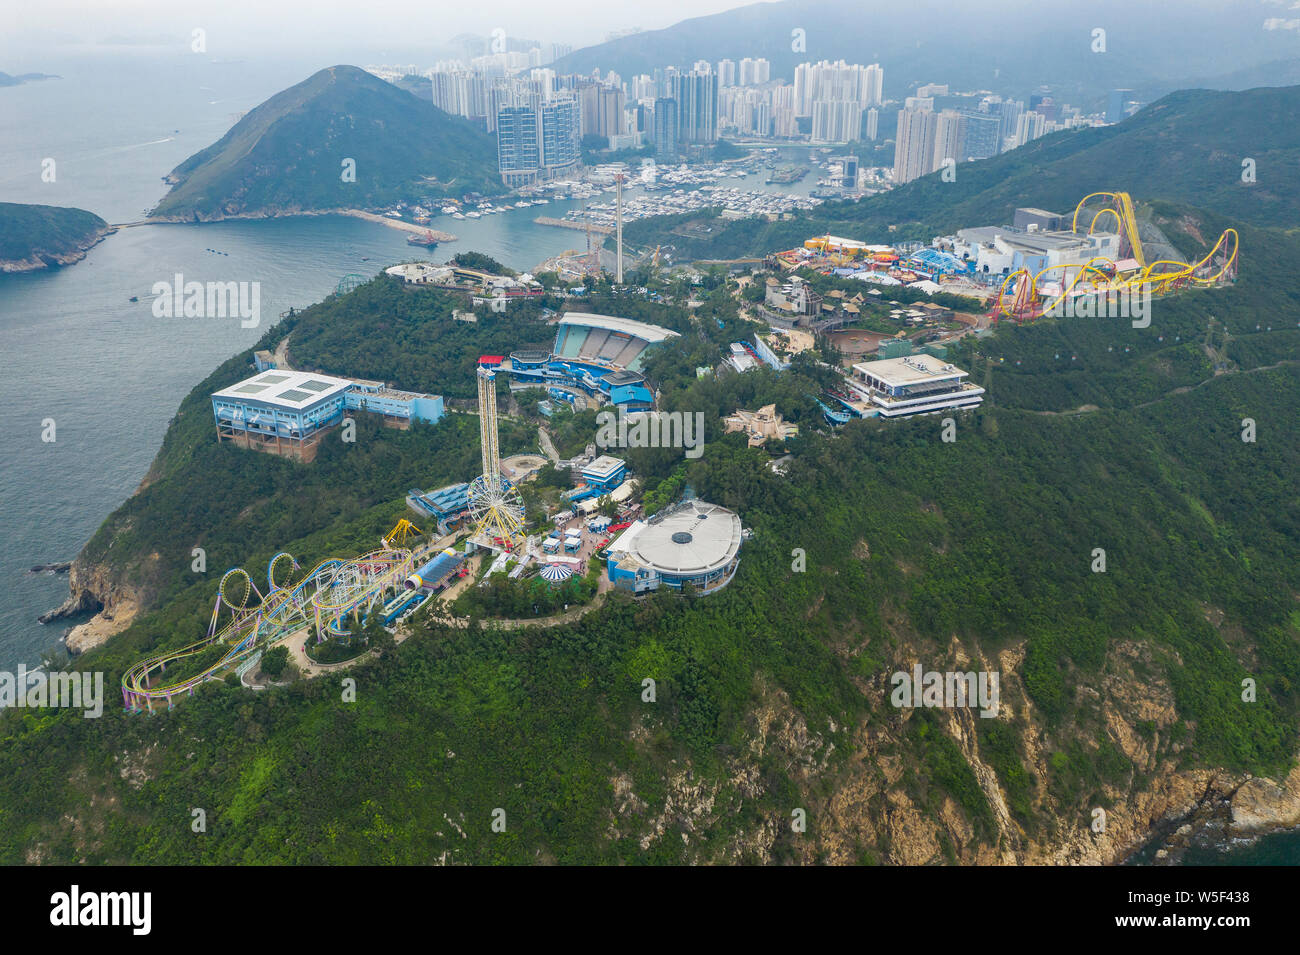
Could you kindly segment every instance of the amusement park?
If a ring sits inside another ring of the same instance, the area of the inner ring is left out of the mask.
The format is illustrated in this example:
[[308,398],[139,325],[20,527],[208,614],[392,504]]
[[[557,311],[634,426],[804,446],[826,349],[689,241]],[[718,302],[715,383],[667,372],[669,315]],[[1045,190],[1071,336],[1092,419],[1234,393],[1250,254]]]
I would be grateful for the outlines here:
[[[578,485],[560,496],[561,510],[549,516],[550,534],[529,534],[519,480],[532,476],[545,460],[524,455],[501,460],[496,386],[501,373],[511,372],[517,389],[536,388],[541,380],[563,400],[601,402],[649,398],[635,365],[646,349],[676,334],[644,323],[582,314],[559,323],[554,353],[529,353],[519,369],[503,356],[482,356],[475,369],[481,469],[470,481],[428,492],[412,490],[405,501],[429,533],[407,518],[400,518],[375,549],[356,557],[330,557],[306,569],[287,551],[272,556],[263,577],[236,566],[221,576],[205,635],[189,645],[142,659],[122,678],[123,707],[136,713],[168,708],[206,682],[233,677],[243,682],[272,647],[293,645],[308,661],[326,640],[361,645],[376,625],[396,635],[402,623],[439,595],[444,599],[472,584],[470,557],[484,554],[482,583],[503,571],[511,580],[536,578],[552,588],[593,571],[599,558],[609,563],[600,589],[620,588],[636,594],[663,586],[681,591],[688,584],[704,594],[722,588],[734,574],[743,533],[738,516],[713,504],[688,512],[670,508],[643,521],[631,499],[637,486],[621,458],[595,453],[566,463]],[[284,455],[308,465],[315,456],[295,450],[342,425],[348,409],[378,410],[365,403],[383,394],[368,383],[270,367],[250,379],[212,394],[219,441]],[[406,418],[384,405],[386,418],[438,420],[444,413],[438,396],[414,396]],[[661,526],[674,528],[669,540],[649,546]],[[421,400],[436,408],[434,413],[420,414]]]
[[[475,366],[481,469],[468,480],[429,491],[411,489],[405,503],[428,534],[404,517],[367,554],[326,558],[307,569],[286,551],[273,555],[263,577],[236,566],[221,577],[205,635],[187,646],[151,656],[130,667],[121,683],[125,708],[138,712],[173,703],[209,680],[249,674],[269,648],[292,643],[306,655],[326,640],[357,644],[378,625],[396,635],[401,623],[434,599],[495,578],[560,588],[573,579],[637,594],[665,588],[704,594],[721,589],[733,578],[746,532],[737,515],[716,505],[688,499],[644,515],[626,461],[588,446],[587,453],[565,461],[544,445],[551,467],[574,482],[538,533],[530,533],[520,482],[537,476],[547,457],[521,455],[501,460],[497,386],[504,377],[510,392],[544,392],[544,404],[580,410],[608,405],[625,415],[653,415],[657,400],[641,368],[653,350],[678,337],[679,332],[623,317],[568,310],[556,318],[554,345],[480,357]],[[789,355],[824,336],[838,345],[866,335],[875,347],[873,360],[842,359],[837,384],[812,397],[833,427],[857,418],[889,419],[975,409],[986,391],[946,359],[948,344],[968,333],[985,336],[1004,318],[1018,323],[1087,312],[1128,294],[1154,296],[1233,282],[1238,264],[1238,235],[1228,228],[1201,258],[1186,262],[1154,224],[1141,219],[1128,192],[1097,192],[1084,196],[1069,215],[1021,207],[1011,225],[966,228],[930,244],[873,245],[829,235],[810,238],[801,247],[766,257],[752,312],[770,328],[732,345],[720,368],[731,374],[767,367],[779,375],[790,367]],[[279,368],[272,355],[258,353],[257,374],[211,395],[218,441],[311,463],[324,436],[342,425],[353,410],[376,413],[393,428],[440,420],[447,412],[440,396],[399,391],[384,384]],[[752,447],[771,440],[774,448],[798,432],[769,407],[733,413],[726,428],[745,432]],[[486,274],[415,265],[387,270],[408,284],[468,283],[484,293]],[[852,293],[811,281],[819,274],[829,282],[852,278],[866,284]],[[872,309],[876,325],[899,329],[853,332]],[[474,555],[487,555],[470,581]],[[889,285],[922,294],[890,293]],[[962,314],[958,302],[976,303]]]
[[[1226,229],[1199,260],[1187,261],[1153,222],[1141,220],[1130,193],[1105,191],[1086,194],[1069,215],[1028,207],[1016,208],[1012,224],[968,227],[925,244],[918,241],[879,246],[831,235],[811,237],[801,247],[769,255],[765,263],[777,272],[807,268],[825,275],[861,280],[879,294],[890,288],[908,289],[929,296],[943,292],[983,301],[991,326],[1006,318],[1022,324],[1045,316],[1084,313],[1072,305],[1085,298],[1105,302],[1137,294],[1158,297],[1179,289],[1212,287],[1232,282],[1237,275],[1239,238],[1235,229]],[[851,323],[858,309],[822,299],[795,278],[770,290],[761,312],[783,327],[835,328]],[[925,318],[925,308],[904,309],[898,304],[905,318]]]
[[[200,684],[232,671],[241,678],[257,663],[265,650],[306,629],[318,644],[332,638],[356,636],[373,619],[390,631],[457,579],[467,575],[467,554],[480,547],[505,553],[517,548],[523,539],[524,504],[516,486],[503,475],[498,447],[495,371],[484,364],[477,369],[482,472],[467,487],[465,510],[470,530],[465,551],[451,547],[455,535],[429,540],[413,522],[403,517],[380,541],[378,549],[357,557],[324,559],[305,573],[293,554],[278,552],[267,564],[264,592],[245,568],[231,568],[220,579],[206,636],[188,646],[147,658],[130,667],[121,682],[125,708],[152,712],[155,706],[193,693]],[[168,667],[185,672],[179,679],[167,678]],[[337,423],[325,419],[322,428]],[[301,438],[301,431],[287,436]]]

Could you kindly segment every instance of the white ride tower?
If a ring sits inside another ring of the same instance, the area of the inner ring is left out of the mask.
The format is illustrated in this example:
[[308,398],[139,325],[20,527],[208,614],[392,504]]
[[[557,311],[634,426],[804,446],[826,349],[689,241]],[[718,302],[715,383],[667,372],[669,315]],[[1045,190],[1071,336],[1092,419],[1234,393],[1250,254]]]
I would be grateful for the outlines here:
[[477,372],[478,396],[483,473],[471,482],[468,491],[469,511],[474,524],[473,540],[479,545],[496,550],[512,550],[523,537],[524,509],[522,498],[513,484],[501,474],[498,438],[495,372],[490,368],[480,365]]

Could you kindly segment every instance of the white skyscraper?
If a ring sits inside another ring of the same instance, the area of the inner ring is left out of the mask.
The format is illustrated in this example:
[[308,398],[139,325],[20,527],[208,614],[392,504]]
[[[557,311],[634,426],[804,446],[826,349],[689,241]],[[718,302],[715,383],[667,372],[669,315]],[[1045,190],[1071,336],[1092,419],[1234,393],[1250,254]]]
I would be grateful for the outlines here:
[[852,141],[858,139],[861,122],[862,111],[860,103],[855,100],[818,100],[814,105],[811,142],[828,143],[835,143]]
[[932,171],[937,129],[937,117],[931,110],[905,109],[899,112],[895,150],[894,183],[902,184],[925,175]]
[[865,68],[866,104],[877,107],[883,103],[883,68],[878,64],[871,64]]
[[964,119],[961,113],[955,110],[946,109],[938,114],[936,122],[934,151],[930,167],[930,172],[942,168],[946,160],[951,160],[955,163],[963,160],[961,153],[963,141]]

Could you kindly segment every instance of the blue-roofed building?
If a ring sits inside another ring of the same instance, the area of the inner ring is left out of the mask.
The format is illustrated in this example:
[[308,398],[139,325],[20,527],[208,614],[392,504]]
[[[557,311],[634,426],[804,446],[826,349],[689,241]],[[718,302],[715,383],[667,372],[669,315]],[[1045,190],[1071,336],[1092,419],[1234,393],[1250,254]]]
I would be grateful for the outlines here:
[[415,590],[436,591],[442,589],[460,569],[465,560],[466,555],[453,549],[449,548],[436,555],[412,574],[405,582],[406,590]]
[[653,408],[653,396],[649,390],[641,385],[620,385],[612,388],[610,392],[610,399],[612,403],[627,412],[648,411]]
[[931,248],[924,248],[910,255],[907,261],[910,266],[935,275],[973,271],[970,263],[950,253]]
[[461,523],[469,514],[468,492],[469,483],[460,483],[447,486],[428,493],[415,488],[408,492],[407,502],[414,510],[436,521],[439,533],[444,536]]

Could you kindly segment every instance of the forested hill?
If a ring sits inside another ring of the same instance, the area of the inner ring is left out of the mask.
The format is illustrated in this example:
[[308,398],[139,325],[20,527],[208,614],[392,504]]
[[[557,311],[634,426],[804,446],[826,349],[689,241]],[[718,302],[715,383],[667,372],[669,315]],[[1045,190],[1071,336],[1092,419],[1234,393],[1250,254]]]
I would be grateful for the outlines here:
[[93,213],[77,208],[0,202],[0,272],[34,270],[78,261],[109,229],[108,223]]
[[[147,718],[108,708],[104,716],[0,714],[0,860],[66,862],[884,862],[1113,861],[1170,808],[1224,795],[1247,772],[1281,774],[1295,751],[1300,679],[1296,480],[1300,477],[1298,331],[1259,321],[1296,287],[1246,285],[1165,300],[1148,330],[1121,323],[1047,323],[1002,331],[953,357],[991,391],[987,407],[959,420],[956,442],[942,441],[937,419],[855,424],[818,434],[816,365],[697,379],[695,367],[718,363],[742,325],[728,289],[711,278],[696,309],[597,296],[588,306],[688,330],[646,364],[666,409],[705,412],[708,444],[697,461],[668,449],[627,449],[629,464],[655,500],[672,499],[684,486],[737,511],[753,533],[731,586],[707,599],[614,595],[580,621],[543,629],[499,630],[483,619],[463,629],[426,616],[403,645],[355,669],[357,703],[341,703],[336,684],[321,678],[258,693],[210,682],[172,711]],[[192,571],[190,547],[207,547],[209,567],[259,567],[280,549],[309,562],[366,547],[402,513],[405,489],[465,479],[477,464],[477,428],[471,415],[401,433],[362,418],[354,444],[328,441],[311,467],[216,444],[206,394],[246,374],[248,352],[218,368],[181,406],[147,486],[107,522],[89,549],[104,566],[157,584],[146,611],[129,629],[78,662],[114,680],[141,655],[189,643],[206,627],[216,578]],[[290,351],[339,371],[369,367],[375,340],[399,340],[414,374],[424,361],[457,380],[517,327],[522,341],[546,335],[539,308],[457,324],[447,295],[381,278],[270,330],[259,348],[291,330]],[[922,662],[927,667],[1000,671],[1002,708],[996,720],[890,706],[889,675]],[[740,435],[723,435],[719,416],[770,401],[805,428],[784,476]],[[502,453],[534,448],[537,421],[504,417]],[[209,831],[196,838],[186,823],[192,806],[208,807]],[[790,832],[790,806],[807,810],[808,833]],[[1095,806],[1107,806],[1107,833],[1089,830]],[[506,808],[508,833],[489,831],[493,808]],[[641,699],[645,677],[657,680],[657,703]],[[1258,702],[1242,702],[1245,678],[1258,683]],[[1257,441],[1240,440],[1244,417],[1255,421]],[[1297,239],[1283,236],[1280,256],[1297,255]],[[1094,573],[1095,548],[1106,550],[1106,572]]]
[[[464,194],[498,186],[494,140],[480,129],[354,66],[333,66],[276,95],[247,114],[219,141],[187,159],[169,174],[176,183],[152,213],[160,217],[207,220],[236,215],[271,214],[345,208],[372,208],[402,198]],[[355,182],[344,176],[344,160],[355,162]]]
[[1172,200],[1222,214],[1236,223],[1285,228],[1300,221],[1300,85],[1233,92],[1186,90],[1173,93],[1114,126],[1057,132],[987,160],[959,164],[953,182],[936,173],[856,203],[828,203],[791,221],[758,225],[751,221],[719,222],[711,240],[699,243],[671,232],[671,222],[644,219],[627,227],[629,241],[645,244],[673,243],[694,257],[725,258],[791,247],[810,235],[829,231],[868,241],[888,241],[904,234],[926,240],[965,227],[1009,222],[1015,207],[1030,206],[1069,213],[1083,196],[1096,191],[1127,191],[1140,201]]

